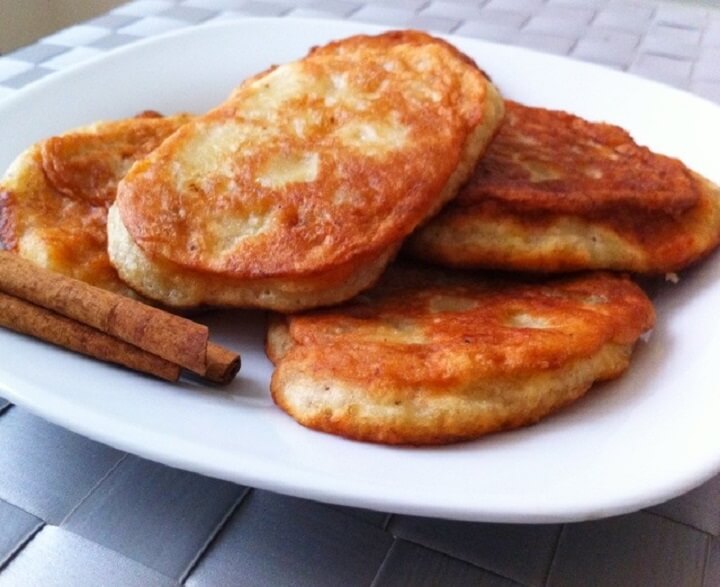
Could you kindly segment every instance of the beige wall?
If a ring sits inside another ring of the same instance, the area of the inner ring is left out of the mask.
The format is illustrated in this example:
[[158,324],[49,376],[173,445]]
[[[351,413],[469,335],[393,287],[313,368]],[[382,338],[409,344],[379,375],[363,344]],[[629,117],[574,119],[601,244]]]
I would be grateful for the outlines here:
[[4,53],[33,42],[39,38],[77,22],[82,21],[105,12],[124,3],[123,0],[0,0],[0,53]]

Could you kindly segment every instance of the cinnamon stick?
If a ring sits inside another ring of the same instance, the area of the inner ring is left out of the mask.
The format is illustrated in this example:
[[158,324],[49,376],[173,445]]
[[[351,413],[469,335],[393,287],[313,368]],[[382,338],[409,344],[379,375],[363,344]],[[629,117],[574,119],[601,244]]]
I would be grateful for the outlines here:
[[233,352],[219,345],[209,342],[207,348],[207,362],[205,372],[200,374],[206,379],[215,383],[221,384],[227,384],[236,376],[241,366],[241,362],[239,354]]
[[31,302],[92,327],[197,373],[204,374],[206,367],[206,351],[209,333],[207,327],[184,318],[163,311],[140,302],[39,267],[17,255],[6,251],[0,251],[0,291]]
[[0,325],[20,333],[33,336],[62,347],[99,359],[120,365],[170,381],[176,381],[180,374],[180,366],[111,336],[42,307],[4,293],[0,292]]
[[[210,381],[221,384],[228,383],[238,372],[240,365],[240,355],[208,341],[209,333],[207,327],[140,302],[39,267],[13,253],[0,250],[0,292],[49,311],[57,316],[62,316],[126,344],[193,372]],[[33,330],[42,332],[39,322],[45,314],[34,312],[33,317]],[[59,323],[48,318],[53,327],[68,333],[65,322]],[[58,336],[58,344],[71,348],[67,336]],[[28,313],[27,309],[14,304],[6,308]],[[77,331],[78,336],[87,337],[89,333]],[[10,313],[4,322],[14,322]],[[27,333],[43,338],[41,334]]]

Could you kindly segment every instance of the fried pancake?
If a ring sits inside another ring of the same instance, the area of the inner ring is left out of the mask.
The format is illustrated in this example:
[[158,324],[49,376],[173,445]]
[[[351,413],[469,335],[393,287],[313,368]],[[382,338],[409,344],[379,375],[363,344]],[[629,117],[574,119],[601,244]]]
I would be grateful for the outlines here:
[[656,154],[635,144],[625,130],[606,124],[592,123],[563,112],[528,107],[508,101],[506,120],[467,184],[447,207],[412,238],[407,248],[420,258],[452,266],[552,272],[588,269],[609,269],[653,274],[680,270],[715,248],[720,240],[720,190],[712,183],[687,169],[680,161]]
[[393,444],[440,444],[470,439],[494,432],[531,424],[584,395],[595,381],[618,377],[628,366],[633,346],[639,336],[654,325],[654,310],[647,296],[631,280],[606,273],[595,273],[541,284],[502,281],[393,266],[375,288],[343,306],[272,318],[265,349],[276,367],[270,384],[274,401],[301,424],[314,429],[364,441]]
[[420,32],[404,31],[371,36],[356,36],[314,49],[302,60],[273,68],[244,82],[218,107],[184,127],[148,157],[134,165],[119,187],[117,201],[109,216],[109,253],[122,278],[147,296],[176,307],[208,305],[257,307],[288,311],[340,302],[375,282],[406,236],[452,197],[471,172],[503,115],[503,101],[493,86],[470,59],[445,42]]
[[183,115],[164,117],[152,112],[146,112],[134,118],[124,120],[101,122],[41,141],[30,147],[15,160],[0,184],[0,241],[5,248],[15,252],[41,266],[116,292],[130,294],[131,290],[119,279],[107,256],[106,217],[108,208],[114,200],[118,182],[136,159],[146,155],[190,117]]

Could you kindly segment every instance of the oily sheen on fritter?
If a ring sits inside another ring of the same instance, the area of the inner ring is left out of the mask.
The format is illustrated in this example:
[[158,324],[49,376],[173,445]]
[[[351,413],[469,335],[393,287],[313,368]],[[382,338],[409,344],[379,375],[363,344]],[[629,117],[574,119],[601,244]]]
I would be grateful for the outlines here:
[[451,203],[411,239],[407,249],[420,258],[458,267],[554,272],[588,269],[608,269],[654,274],[680,270],[713,250],[720,241],[720,189],[679,162],[637,145],[625,130],[608,124],[590,122],[564,112],[531,107],[508,101],[505,121],[470,180]]
[[635,341],[654,324],[654,310],[647,296],[631,280],[602,271],[544,283],[525,283],[396,266],[389,269],[378,286],[342,306],[285,316],[275,315],[269,328],[266,349],[276,368],[270,386],[274,401],[298,422],[310,428],[358,440],[391,444],[441,444],[476,438],[489,433],[531,424],[583,396],[595,381],[615,378],[627,369]]
[[133,166],[118,188],[118,197],[109,215],[109,253],[122,278],[138,291],[169,306],[217,305],[268,308],[287,311],[339,302],[374,284],[407,235],[451,198],[470,173],[503,116],[503,103],[494,87],[471,60],[447,43],[415,30],[352,37],[314,49],[302,60],[275,67],[242,83],[223,104],[185,126],[150,155]]
[[38,265],[116,292],[130,294],[130,290],[118,277],[107,256],[106,218],[108,208],[114,200],[118,182],[135,160],[146,155],[191,117],[184,115],[163,117],[151,111],[130,119],[101,122],[40,141],[29,148],[16,159],[0,183],[0,241],[4,248],[15,252]]

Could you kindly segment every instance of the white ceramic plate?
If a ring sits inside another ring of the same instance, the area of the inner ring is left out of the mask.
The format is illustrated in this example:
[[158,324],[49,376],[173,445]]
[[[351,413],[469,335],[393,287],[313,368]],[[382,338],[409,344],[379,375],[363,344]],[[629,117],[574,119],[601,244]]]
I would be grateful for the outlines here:
[[[166,384],[84,358],[6,331],[0,331],[0,395],[68,428],[120,448],[171,465],[257,487],[319,500],[395,512],[471,520],[538,522],[590,519],[633,510],[670,498],[706,480],[720,470],[720,389],[720,325],[716,319],[720,300],[720,257],[714,256],[684,276],[678,285],[668,285],[657,298],[658,325],[648,344],[640,344],[630,371],[615,383],[602,385],[569,409],[533,427],[455,446],[425,449],[383,447],[347,441],[302,428],[273,405],[267,389],[271,368],[262,351],[263,321],[261,313],[228,311],[207,318],[216,339],[243,352],[241,377],[226,391],[207,389],[188,383]],[[265,19],[240,21],[192,29],[134,45],[35,84],[0,104],[0,168],[5,168],[20,150],[42,137],[103,118],[124,117],[146,109],[203,111],[223,99],[240,80],[273,64],[302,56],[311,45],[374,28],[353,23]],[[663,86],[590,65],[513,48],[454,37],[453,42],[476,59],[507,96],[533,104],[567,109],[593,119],[603,119],[627,126],[641,143],[681,158],[698,171],[719,182],[720,109],[700,99]]]

